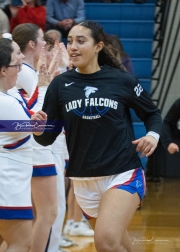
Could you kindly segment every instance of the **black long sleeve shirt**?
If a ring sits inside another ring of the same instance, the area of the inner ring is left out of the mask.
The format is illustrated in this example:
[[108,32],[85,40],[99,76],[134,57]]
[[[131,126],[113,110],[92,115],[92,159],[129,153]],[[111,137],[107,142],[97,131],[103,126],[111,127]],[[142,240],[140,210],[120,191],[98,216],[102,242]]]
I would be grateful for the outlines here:
[[[104,66],[100,71],[90,74],[80,74],[74,69],[60,75],[53,79],[46,93],[43,109],[48,115],[48,120],[63,120],[66,133],[66,138],[69,155],[69,164],[66,175],[70,177],[87,177],[104,176],[116,174],[137,168],[141,165],[136,148],[132,143],[135,138],[129,108],[133,108],[137,114],[144,122],[147,131],[153,131],[160,134],[162,122],[160,112],[140,85],[135,77],[125,71],[113,68],[109,66]],[[40,144],[45,146],[53,143],[57,136],[61,132],[45,132],[40,136],[34,136],[35,140]]]
[[161,134],[161,141],[165,149],[167,149],[169,144],[173,142],[180,144],[180,130],[178,126],[178,122],[180,119],[180,98],[176,100],[169,110],[163,121],[163,124]]

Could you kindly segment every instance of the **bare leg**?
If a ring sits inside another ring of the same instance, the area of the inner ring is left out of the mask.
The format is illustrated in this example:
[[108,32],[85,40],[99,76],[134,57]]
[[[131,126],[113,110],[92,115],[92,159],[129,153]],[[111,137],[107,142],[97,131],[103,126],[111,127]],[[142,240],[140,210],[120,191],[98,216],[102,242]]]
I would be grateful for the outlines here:
[[74,200],[73,201],[73,206],[72,206],[74,210],[74,214],[73,216],[74,222],[80,222],[82,218],[82,212],[77,202],[75,197],[74,190],[73,181],[71,181],[71,185],[73,194],[73,196],[72,196]]
[[80,222],[82,218],[82,212],[76,200],[74,192],[73,182],[71,179],[71,181],[68,197],[67,204],[68,202],[67,218],[69,220],[74,220],[74,222]]
[[[133,251],[131,242],[130,242],[127,231],[127,227],[133,216],[139,203],[139,196],[136,194],[131,194],[125,191],[117,189],[110,189],[104,193],[100,202],[99,210],[97,219],[90,219],[89,222],[92,227],[95,228],[95,242],[96,248],[98,252],[107,252],[111,251],[116,252],[122,252],[126,251],[131,252]],[[119,236],[120,238],[119,240],[115,237]]]
[[133,248],[132,243],[129,237],[129,235],[127,229],[126,229],[122,240],[122,244],[124,248],[125,248],[127,252],[133,252],[134,251]]
[[[126,250],[128,252],[133,252],[133,249],[132,244],[129,238],[129,236],[127,230],[126,230],[122,240],[122,244]],[[89,223],[93,230],[95,230],[96,220],[96,218],[92,218],[88,220]]]
[[70,185],[67,201],[67,206],[68,204],[67,213],[67,218],[68,220],[71,219],[73,220],[74,218],[74,202],[75,198],[74,195],[74,191],[71,179],[70,181]]
[[7,249],[4,251],[9,252],[29,252],[29,251],[31,247],[32,235],[32,221],[30,220],[0,220],[0,232],[2,237],[7,244]]
[[31,252],[44,252],[46,247],[49,236],[50,230],[55,220],[57,213],[57,191],[56,176],[49,176],[45,177],[33,177],[32,180],[32,191],[33,201],[35,206],[36,212],[36,218],[33,227],[33,236],[32,247]]

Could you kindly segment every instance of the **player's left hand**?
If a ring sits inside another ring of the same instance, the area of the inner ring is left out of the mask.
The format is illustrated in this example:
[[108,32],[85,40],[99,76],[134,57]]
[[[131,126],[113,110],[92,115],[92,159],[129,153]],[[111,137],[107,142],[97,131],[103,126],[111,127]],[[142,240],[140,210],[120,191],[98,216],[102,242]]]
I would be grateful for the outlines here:
[[158,142],[155,138],[149,135],[147,136],[145,136],[136,140],[132,141],[132,144],[137,145],[136,150],[137,152],[141,152],[141,157],[145,157],[144,156],[148,157],[153,153],[157,146]]

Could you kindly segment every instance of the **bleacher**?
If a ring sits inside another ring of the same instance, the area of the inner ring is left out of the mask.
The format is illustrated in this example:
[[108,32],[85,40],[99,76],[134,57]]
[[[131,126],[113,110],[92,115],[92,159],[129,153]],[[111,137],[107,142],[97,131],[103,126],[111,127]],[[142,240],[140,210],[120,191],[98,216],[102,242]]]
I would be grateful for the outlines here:
[[[114,34],[118,35],[123,45],[125,52],[130,56],[132,64],[133,72],[138,78],[140,83],[145,90],[149,93],[150,91],[151,80],[152,60],[152,50],[153,38],[154,24],[155,6],[156,0],[148,0],[143,4],[135,4],[133,0],[122,0],[121,3],[104,3],[100,1],[90,1],[85,3],[86,19],[94,21],[100,23],[104,30],[108,34]],[[145,129],[144,125],[132,110],[131,111],[136,138],[138,138],[145,134]],[[146,166],[146,158],[143,158],[142,161],[143,166]]]

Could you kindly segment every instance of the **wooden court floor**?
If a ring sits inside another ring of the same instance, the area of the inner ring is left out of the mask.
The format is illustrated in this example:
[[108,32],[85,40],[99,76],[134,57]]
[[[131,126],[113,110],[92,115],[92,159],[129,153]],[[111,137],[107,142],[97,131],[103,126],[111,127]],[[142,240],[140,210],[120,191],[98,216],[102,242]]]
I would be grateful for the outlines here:
[[[134,252],[180,252],[180,179],[176,180],[172,179],[163,179],[160,183],[150,182],[147,183],[147,194],[144,199],[141,209],[136,211],[135,215],[132,220],[130,224],[128,229],[132,244],[133,244]],[[68,238],[72,240],[77,244],[67,249],[64,248],[62,249],[68,252],[96,252],[92,237],[74,237],[68,236]]]

